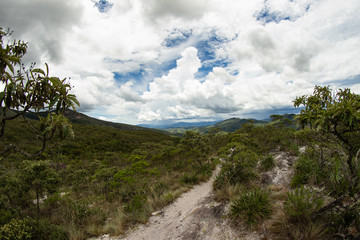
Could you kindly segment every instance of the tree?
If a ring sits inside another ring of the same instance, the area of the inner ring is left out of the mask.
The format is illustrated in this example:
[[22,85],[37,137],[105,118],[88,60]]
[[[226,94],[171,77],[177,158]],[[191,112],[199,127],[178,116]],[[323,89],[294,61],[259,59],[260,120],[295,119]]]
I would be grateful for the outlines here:
[[191,131],[186,131],[185,135],[184,136],[181,141],[181,142],[185,148],[190,157],[194,157],[201,167],[202,167],[202,161],[207,157],[210,150],[209,147],[209,139],[197,132]]
[[47,194],[52,194],[56,192],[58,188],[60,181],[58,174],[51,165],[48,161],[28,161],[24,162],[25,166],[23,170],[22,176],[25,186],[34,191],[35,193],[38,218],[40,214],[40,199],[44,197],[46,193]]
[[294,102],[294,106],[297,107],[304,106],[298,117],[299,122],[302,128],[308,127],[318,132],[323,136],[337,144],[346,154],[345,158],[349,181],[349,190],[331,206],[334,206],[338,203],[348,194],[352,195],[358,186],[359,182],[359,178],[358,174],[359,168],[358,163],[359,159],[358,158],[360,150],[360,95],[351,92],[350,89],[340,89],[336,92],[334,92],[327,86],[323,87],[319,86],[315,86],[313,94],[309,96],[305,95],[297,98]]
[[[61,79],[49,75],[49,67],[45,63],[46,69],[35,68],[35,62],[28,69],[22,62],[22,57],[26,54],[27,48],[27,43],[20,41],[12,40],[14,41],[7,40],[11,34],[10,30],[4,30],[0,26],[0,75],[3,89],[0,93],[0,106],[1,110],[0,129],[0,139],[4,134],[7,121],[10,121],[22,116],[37,139],[41,140],[42,146],[36,156],[45,151],[48,143],[55,135],[58,131],[60,138],[64,138],[68,135],[73,134],[70,122],[64,115],[65,110],[71,107],[75,110],[79,103],[75,95],[69,93],[71,87],[67,79]],[[40,124],[37,126],[26,118],[27,113],[43,114],[39,118]],[[32,155],[20,149],[16,146],[12,144],[3,149],[3,153],[12,150],[16,150],[27,156]]]

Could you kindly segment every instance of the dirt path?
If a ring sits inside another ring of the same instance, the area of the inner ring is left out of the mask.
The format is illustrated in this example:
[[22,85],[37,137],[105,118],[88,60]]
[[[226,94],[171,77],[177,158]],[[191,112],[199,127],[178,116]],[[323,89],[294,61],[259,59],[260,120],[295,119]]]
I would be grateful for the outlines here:
[[212,188],[214,177],[220,172],[220,167],[217,167],[209,181],[200,184],[178,198],[174,203],[163,209],[163,211],[159,215],[151,217],[146,225],[141,225],[136,229],[131,232],[125,237],[123,239],[131,240],[150,239],[156,239],[160,240],[167,239],[235,239],[234,234],[222,218],[224,210],[224,204],[215,203],[212,198]]
[[[265,231],[263,228],[256,232],[250,232],[245,229],[236,229],[231,228],[230,223],[225,217],[227,208],[225,203],[220,204],[214,201],[212,188],[215,176],[219,173],[220,167],[218,166],[209,181],[197,185],[189,191],[183,194],[172,204],[168,206],[149,219],[148,223],[139,226],[127,232],[125,236],[121,236],[114,238],[105,235],[96,239],[101,240],[115,240],[119,239],[128,240],[166,240],[186,239],[207,240],[213,239],[222,240],[234,239],[257,240],[262,239]],[[276,168],[266,173],[268,179],[270,184],[280,186],[283,188],[288,188],[289,180],[292,173],[291,165],[296,161],[296,157],[290,156],[282,151],[275,154]]]

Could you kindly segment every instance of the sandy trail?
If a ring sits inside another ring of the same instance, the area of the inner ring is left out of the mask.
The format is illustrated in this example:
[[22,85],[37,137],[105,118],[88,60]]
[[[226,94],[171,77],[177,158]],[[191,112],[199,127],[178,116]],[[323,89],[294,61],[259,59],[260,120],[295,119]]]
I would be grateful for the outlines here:
[[[259,229],[255,233],[244,229],[236,229],[231,227],[230,221],[226,217],[227,203],[218,203],[213,200],[213,184],[215,177],[220,171],[220,166],[217,166],[209,180],[193,187],[192,189],[182,195],[173,203],[165,208],[157,215],[150,218],[146,224],[142,224],[126,233],[126,236],[111,237],[105,235],[95,240],[115,240],[119,239],[128,240],[171,240],[184,239],[209,240],[213,239],[222,240],[235,239],[258,240],[262,239],[266,229]],[[292,173],[291,165],[296,161],[296,157],[290,156],[283,152],[278,152],[274,154],[277,167],[267,173],[270,182],[267,184],[271,184],[283,187],[284,189],[288,188],[290,177]]]
[[189,191],[180,196],[174,203],[164,208],[161,214],[151,217],[146,225],[141,225],[136,229],[131,232],[125,237],[123,239],[131,240],[150,239],[156,239],[160,240],[165,239],[233,239],[232,232],[228,230],[224,231],[227,226],[221,218],[224,210],[224,205],[215,203],[212,199],[212,187],[216,174],[220,172],[220,167],[218,166],[212,175],[209,181],[200,184],[196,186]]

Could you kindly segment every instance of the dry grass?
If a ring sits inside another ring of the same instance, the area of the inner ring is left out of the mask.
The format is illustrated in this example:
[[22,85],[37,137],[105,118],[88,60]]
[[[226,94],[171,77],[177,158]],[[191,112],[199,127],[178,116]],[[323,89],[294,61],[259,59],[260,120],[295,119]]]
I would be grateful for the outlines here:
[[75,225],[70,225],[69,227],[68,225],[69,240],[82,240],[86,238],[86,234],[84,230],[82,229],[77,228]]
[[318,240],[325,239],[326,236],[325,231],[325,225],[320,222],[314,222],[310,221],[298,223],[291,223],[286,215],[283,211],[278,211],[268,223],[267,229],[276,236],[277,239],[301,240]]
[[227,184],[223,187],[220,189],[215,191],[214,194],[214,198],[216,201],[233,200],[238,194],[244,190],[244,187],[240,184],[234,184],[236,185]]
[[[121,208],[117,208],[114,214],[110,215],[110,216],[103,227],[102,232],[103,233],[109,233],[109,234],[114,236],[119,235],[124,233],[126,227],[127,217]],[[96,234],[99,235],[101,234]]]

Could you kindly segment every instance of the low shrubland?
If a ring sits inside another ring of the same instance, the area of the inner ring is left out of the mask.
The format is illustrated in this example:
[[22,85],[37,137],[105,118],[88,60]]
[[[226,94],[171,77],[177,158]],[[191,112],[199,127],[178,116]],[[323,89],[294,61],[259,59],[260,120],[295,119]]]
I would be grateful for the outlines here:
[[[189,133],[185,139],[175,138],[160,132],[147,130],[133,131],[123,130],[102,126],[74,124],[75,138],[62,141],[49,151],[34,159],[30,159],[17,152],[11,152],[2,156],[0,166],[0,223],[3,239],[16,239],[11,236],[15,235],[20,239],[56,239],[84,239],[102,234],[120,235],[133,224],[146,222],[151,213],[170,203],[183,192],[188,190],[191,186],[209,178],[216,163],[216,158],[211,157],[221,145],[205,149],[201,142],[212,144],[215,138],[227,138],[227,135],[200,135],[196,133]],[[9,123],[8,129],[1,144],[5,146],[19,136],[19,146],[29,151],[37,145],[31,138],[30,132],[21,130],[22,120]]]
[[[312,96],[303,96],[294,100],[295,106],[305,105],[297,118],[302,129],[298,131],[284,125],[276,124],[259,127],[248,124],[229,136],[229,144],[222,149],[220,155],[223,159],[222,168],[214,183],[215,198],[220,201],[230,201],[230,209],[229,218],[248,227],[258,229],[263,225],[262,231],[268,238],[289,239],[360,239],[360,181],[359,168],[360,143],[359,139],[360,125],[360,96],[353,93],[348,89],[337,91],[334,95],[329,88],[316,86]],[[290,181],[284,185],[272,185],[267,174],[283,164],[275,161],[274,156],[280,151],[285,152],[289,155],[297,156],[295,161],[287,162],[286,168],[293,171]],[[269,208],[264,210],[263,206],[268,204]],[[239,151],[246,158],[239,157]]]

